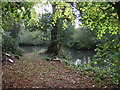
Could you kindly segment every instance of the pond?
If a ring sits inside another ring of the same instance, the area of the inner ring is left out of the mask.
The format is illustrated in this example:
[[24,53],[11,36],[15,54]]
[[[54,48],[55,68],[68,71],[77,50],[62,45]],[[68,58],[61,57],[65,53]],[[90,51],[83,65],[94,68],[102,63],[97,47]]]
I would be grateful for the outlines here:
[[79,59],[80,60],[81,60],[83,64],[89,63],[95,54],[95,52],[91,50],[79,50],[73,49],[69,49],[69,54],[68,55],[70,56],[69,60],[73,62],[74,62]]
[[[95,54],[95,52],[91,50],[82,50],[70,49],[66,48],[68,49],[64,49],[64,52],[67,57],[70,61],[74,62],[79,59],[79,60],[83,61],[81,63],[85,64],[90,62],[93,57]],[[48,48],[45,46],[20,46],[24,51],[28,53],[33,52],[44,51]]]
[[21,48],[27,53],[36,52],[41,51],[45,51],[47,47],[45,46],[20,46],[20,48]]

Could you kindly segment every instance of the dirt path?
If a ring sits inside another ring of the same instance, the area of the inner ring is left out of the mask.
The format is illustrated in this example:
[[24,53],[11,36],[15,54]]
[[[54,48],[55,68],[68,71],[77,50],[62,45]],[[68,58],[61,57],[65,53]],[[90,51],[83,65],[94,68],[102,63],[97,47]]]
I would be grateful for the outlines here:
[[3,88],[94,88],[92,87],[96,84],[86,76],[81,74],[81,73],[71,68],[67,67],[62,63],[54,61],[49,61],[41,60],[41,55],[37,54],[25,54],[25,55],[20,61],[16,61],[13,65],[12,63],[4,64],[2,68],[3,72]]

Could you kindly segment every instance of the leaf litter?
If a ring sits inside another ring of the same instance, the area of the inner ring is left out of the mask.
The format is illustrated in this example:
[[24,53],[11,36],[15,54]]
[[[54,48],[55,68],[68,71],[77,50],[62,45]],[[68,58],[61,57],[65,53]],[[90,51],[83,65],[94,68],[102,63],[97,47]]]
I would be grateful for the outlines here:
[[[48,61],[42,60],[40,54],[35,56],[34,54],[24,54],[27,56],[23,57],[20,61],[17,61],[13,64],[8,63],[3,65],[2,66],[3,75],[2,78],[2,87],[5,88],[95,88],[95,82],[90,79],[91,78],[84,76],[86,75],[82,75],[80,71],[78,71],[74,72],[73,68],[69,68],[65,66],[65,64],[59,62],[53,61]],[[99,87],[98,85],[97,87]]]

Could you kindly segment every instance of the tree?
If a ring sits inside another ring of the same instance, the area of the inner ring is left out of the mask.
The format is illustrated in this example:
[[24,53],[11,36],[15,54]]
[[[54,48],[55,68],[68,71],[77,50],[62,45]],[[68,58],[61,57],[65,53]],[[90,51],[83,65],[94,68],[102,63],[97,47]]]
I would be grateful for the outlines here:
[[[82,11],[82,26],[85,27],[89,27],[92,31],[96,31],[98,39],[100,39],[102,42],[99,44],[98,44],[96,49],[94,50],[97,51],[97,56],[96,54],[97,59],[95,59],[95,64],[103,65],[104,67],[104,63],[107,63],[109,65],[105,66],[109,69],[111,69],[112,68],[115,74],[115,75],[112,76],[112,78],[117,80],[116,82],[118,83],[118,81],[120,82],[119,72],[120,54],[120,42],[119,44],[120,36],[120,27],[119,23],[120,17],[120,1],[118,2],[113,3],[111,2],[85,2],[81,4],[80,3],[77,7]],[[82,5],[80,9],[79,6],[80,5]],[[111,6],[112,4],[112,8]]]
[[16,34],[19,32],[20,28],[20,24],[21,20],[26,19],[24,18],[28,19],[26,18],[31,18],[30,11],[31,13],[31,8],[33,7],[34,3],[24,2],[2,2],[2,27],[4,31],[9,31],[7,30],[11,31],[12,34],[10,34],[14,37],[16,37]]
[[[65,30],[67,26],[67,22],[70,21],[72,21],[73,18],[72,15],[73,17],[72,12],[70,5],[64,2],[55,2],[53,3],[52,4],[53,12],[52,23],[51,38],[51,42],[49,46],[48,47],[47,53],[53,54],[54,55],[58,55],[61,47],[61,41],[59,41],[60,37],[58,38],[59,29],[62,30]],[[60,29],[59,27],[60,27],[62,28]],[[61,26],[58,25],[60,24]]]
[[108,1],[108,2],[111,6],[115,8],[118,16],[119,21],[120,19],[120,0],[119,2],[115,2],[115,3],[114,5],[111,1],[110,3],[109,0],[105,0],[107,1]]
[[[58,27],[57,29],[58,25],[58,21],[57,23],[58,20],[57,19],[55,25],[53,25],[53,29],[51,31],[51,41],[52,41],[48,47],[47,53],[48,52],[49,53],[53,53],[54,55],[58,55],[59,49],[59,47],[57,41],[57,36],[58,32],[57,34]],[[56,5],[54,4],[52,4],[53,14],[55,14],[56,10]]]
[[[20,48],[19,47],[18,40],[13,39],[13,38],[17,38],[18,34],[18,33],[20,30],[20,24],[21,20],[25,19],[26,18],[30,18],[31,16],[30,11],[31,13],[30,9],[33,7],[34,3],[24,2],[25,3],[21,2],[2,2],[2,30],[5,32],[2,32],[3,36],[2,46],[2,50],[6,52],[11,52],[15,54],[20,54],[21,52]],[[12,36],[10,36],[7,34],[5,33],[9,31],[10,33],[11,31],[10,35]]]
[[[113,42],[118,42],[119,29],[119,25],[116,25],[112,23],[116,21],[118,16],[117,17],[118,13],[115,10],[115,8],[111,8],[111,5],[105,2],[100,2],[96,3],[92,2],[90,3],[84,3],[82,8],[79,9],[82,10],[82,23],[83,25],[91,28],[91,30],[97,31],[97,35],[99,39],[102,39],[106,41],[108,41],[104,39],[110,39],[109,36],[110,36],[112,40],[114,36],[115,41]],[[113,47],[117,47],[118,49],[118,46],[112,45]]]

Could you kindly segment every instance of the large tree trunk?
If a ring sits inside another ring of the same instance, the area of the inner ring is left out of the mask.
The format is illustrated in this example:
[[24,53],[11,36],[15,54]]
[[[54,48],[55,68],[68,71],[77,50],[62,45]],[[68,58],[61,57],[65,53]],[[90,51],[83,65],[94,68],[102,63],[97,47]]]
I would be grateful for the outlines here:
[[12,33],[10,34],[14,39],[18,39],[18,34],[20,30],[20,25],[18,24],[16,24],[15,20],[13,26],[9,31]]
[[[55,55],[54,56],[59,54],[59,49],[60,51],[58,40],[58,36],[57,38],[58,32],[58,23],[59,23],[57,19],[57,23],[56,21],[55,26],[53,26],[53,29],[51,31],[51,42],[48,46],[47,53],[51,54]],[[56,5],[53,4],[52,6],[53,10],[53,15],[56,11]]]

